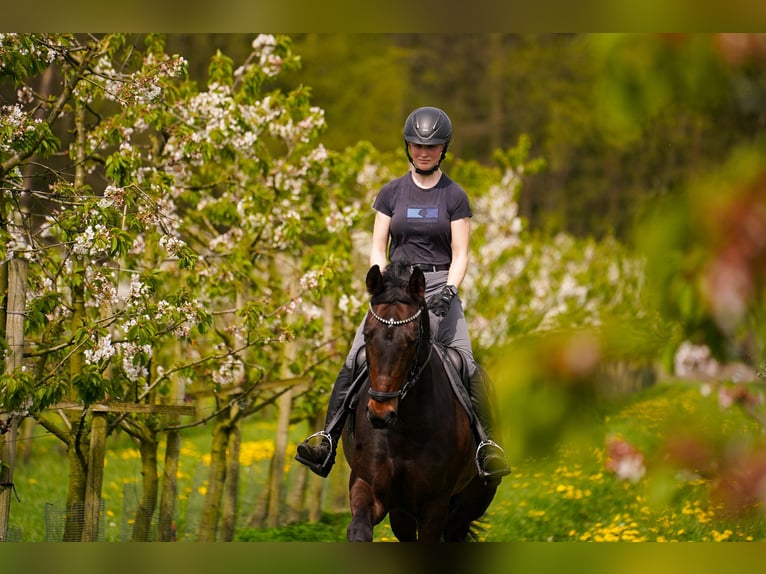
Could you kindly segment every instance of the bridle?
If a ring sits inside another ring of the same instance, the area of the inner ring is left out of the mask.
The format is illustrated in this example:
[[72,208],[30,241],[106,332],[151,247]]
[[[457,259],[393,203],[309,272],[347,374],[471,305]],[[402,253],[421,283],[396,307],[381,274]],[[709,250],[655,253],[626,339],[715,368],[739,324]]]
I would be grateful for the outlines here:
[[373,307],[371,302],[369,311],[372,316],[379,321],[385,324],[389,327],[402,325],[410,322],[418,318],[421,314],[423,308],[419,308],[417,312],[413,315],[405,319],[400,320],[388,319],[382,317],[376,314]]
[[[423,341],[423,325],[422,320],[419,323],[419,331],[415,355],[415,359],[404,384],[400,390],[387,392],[385,391],[377,391],[370,388],[368,391],[369,396],[374,400],[378,402],[385,402],[395,398],[404,399],[410,388],[417,383],[424,369],[430,360],[432,351],[432,346],[429,341],[428,348],[428,353],[424,360],[420,363],[421,346]],[[404,319],[399,320],[384,318],[380,316],[375,312],[371,302],[369,313],[377,320],[390,328],[403,325],[413,321],[421,317],[423,309],[421,306],[416,313]]]

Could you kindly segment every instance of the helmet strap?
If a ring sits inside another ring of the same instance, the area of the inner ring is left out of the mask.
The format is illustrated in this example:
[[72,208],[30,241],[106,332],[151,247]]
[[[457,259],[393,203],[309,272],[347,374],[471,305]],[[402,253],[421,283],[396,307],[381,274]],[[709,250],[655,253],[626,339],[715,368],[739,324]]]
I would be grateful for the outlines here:
[[430,175],[436,172],[439,168],[446,155],[447,145],[443,148],[439,161],[435,166],[429,170],[423,170],[419,168],[414,165],[413,159],[409,151],[409,145],[405,140],[405,149],[407,157],[410,163],[418,174],[423,175]]

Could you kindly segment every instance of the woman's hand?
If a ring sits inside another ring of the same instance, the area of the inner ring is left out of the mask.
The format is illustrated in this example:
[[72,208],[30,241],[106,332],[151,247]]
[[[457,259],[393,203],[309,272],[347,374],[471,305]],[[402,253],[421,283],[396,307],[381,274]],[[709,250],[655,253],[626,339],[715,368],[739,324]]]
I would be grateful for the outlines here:
[[444,317],[449,310],[452,300],[457,293],[457,289],[451,285],[446,285],[439,294],[433,296],[428,302],[429,310],[435,315],[439,317]]

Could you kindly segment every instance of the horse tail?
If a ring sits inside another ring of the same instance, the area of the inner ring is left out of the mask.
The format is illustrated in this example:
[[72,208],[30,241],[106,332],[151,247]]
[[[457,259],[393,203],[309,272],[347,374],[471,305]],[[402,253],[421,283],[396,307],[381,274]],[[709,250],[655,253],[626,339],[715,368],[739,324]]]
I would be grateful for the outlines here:
[[471,522],[468,529],[466,540],[472,542],[480,542],[484,537],[487,531],[486,522],[480,519],[478,519]]

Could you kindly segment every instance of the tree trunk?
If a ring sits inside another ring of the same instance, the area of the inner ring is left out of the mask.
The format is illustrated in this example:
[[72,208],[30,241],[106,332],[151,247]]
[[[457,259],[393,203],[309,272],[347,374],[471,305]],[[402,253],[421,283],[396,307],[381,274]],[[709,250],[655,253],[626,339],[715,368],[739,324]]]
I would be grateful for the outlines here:
[[506,61],[503,55],[503,34],[489,34],[489,59],[488,74],[490,111],[489,134],[490,150],[502,149],[504,140],[504,117],[505,103],[504,92]]
[[[161,542],[175,541],[178,537],[174,520],[175,507],[178,493],[178,472],[181,443],[181,435],[179,431],[171,429],[166,434],[166,448],[161,495],[159,510],[157,540]],[[183,380],[176,376],[171,387],[169,400],[171,404],[180,405],[184,403],[185,393],[185,385]],[[172,427],[177,425],[181,419],[178,415],[170,415],[168,419],[168,426]],[[177,344],[174,348],[174,357],[178,357],[179,347]]]
[[[272,482],[268,481],[261,490],[247,523],[248,527],[260,530],[264,527],[271,494],[270,490]],[[272,475],[271,467],[273,466],[274,462],[273,456],[269,463],[269,469],[268,476]]]
[[[221,540],[227,542],[233,540],[238,516],[239,494],[240,457],[241,443],[241,420],[242,412],[238,404],[234,403],[229,409],[231,423],[228,429],[229,434],[227,443],[228,451],[223,497],[221,533]],[[248,288],[244,287],[238,290],[236,304],[237,308],[243,308],[248,298]],[[236,330],[234,336],[234,349],[243,349],[246,345],[246,339],[241,331]],[[247,377],[243,370],[233,383],[237,388],[247,384]],[[236,356],[246,365],[246,358],[237,351]]]
[[86,424],[82,421],[77,419],[72,425],[68,447],[69,475],[65,522],[64,526],[63,541],[68,542],[78,542],[82,540],[84,517],[84,505],[87,477],[87,462],[82,450],[86,447],[85,437],[81,435],[80,429]]
[[[82,531],[84,523],[84,502],[88,468],[86,457],[88,445],[88,425],[85,416],[72,417],[70,436],[68,442],[69,477],[70,481],[66,505],[67,511],[64,533],[64,541],[80,541],[82,537]],[[73,289],[73,303],[72,332],[76,331],[82,324],[84,314],[83,281],[75,282]],[[70,358],[70,375],[73,379],[80,371],[84,363],[82,352],[74,352]],[[77,392],[70,386],[70,398],[77,400]],[[82,267],[77,264],[74,273],[83,273]]]
[[19,432],[21,439],[17,447],[17,455],[23,464],[28,464],[33,452],[33,438],[37,423],[34,418],[28,417],[23,420],[19,425]]
[[239,480],[239,464],[241,440],[241,421],[237,420],[229,433],[227,466],[223,497],[221,533],[221,541],[228,542],[233,541],[236,528],[238,502]]
[[166,450],[163,477],[163,484],[159,510],[158,532],[157,539],[161,542],[175,541],[176,537],[173,518],[177,493],[177,479],[181,442],[181,433],[175,429],[167,432],[166,443]]
[[303,465],[294,465],[295,471],[295,476],[287,495],[286,504],[286,514],[285,519],[288,524],[299,522],[303,519],[305,504],[305,499],[307,490],[308,468]]
[[[275,441],[274,453],[270,467],[268,491],[269,495],[266,518],[266,526],[273,528],[279,526],[285,485],[285,461],[289,430],[290,416],[292,405],[292,389],[288,389],[278,398],[278,420]],[[287,293],[295,282],[294,271],[295,267],[285,253],[274,259],[276,264],[283,270],[281,274],[283,287]],[[280,376],[284,379],[289,379],[292,375],[290,367],[297,354],[297,345],[295,341],[291,341],[285,344],[281,363]]]
[[217,530],[224,484],[226,477],[226,469],[227,447],[231,423],[228,418],[217,422],[213,432],[213,440],[211,448],[211,458],[207,490],[201,515],[198,536],[198,542],[216,542]]
[[156,435],[142,437],[139,442],[139,447],[142,464],[142,497],[141,502],[136,512],[133,532],[131,540],[135,542],[151,541],[151,522],[157,505],[158,491],[157,452],[157,444]]
[[292,391],[289,389],[280,396],[278,404],[279,410],[275,448],[270,478],[270,497],[266,525],[272,528],[279,526],[285,482],[285,472],[284,472],[291,410],[292,406]]
[[[86,445],[88,431],[86,417],[80,416],[71,426],[68,457],[70,466],[69,477],[70,482],[67,499],[67,512],[64,533],[64,541],[81,541],[84,522],[84,502],[87,477],[87,462],[83,449]],[[84,325],[86,313],[84,299],[85,273],[83,263],[73,258],[72,275],[80,277],[72,280],[72,306],[71,331],[73,335]],[[84,186],[85,180],[84,158],[85,148],[85,108],[79,104],[75,111],[76,148],[75,153],[76,157],[74,185],[78,189]],[[84,365],[84,353],[78,350],[71,354],[69,368],[69,374],[72,379],[81,372]],[[73,401],[78,399],[75,389],[70,385],[70,397]]]

